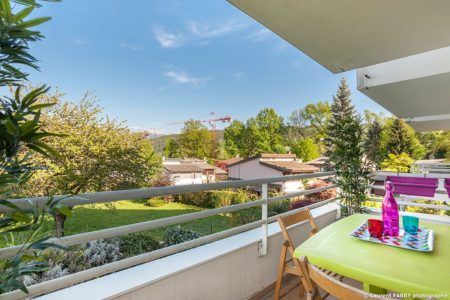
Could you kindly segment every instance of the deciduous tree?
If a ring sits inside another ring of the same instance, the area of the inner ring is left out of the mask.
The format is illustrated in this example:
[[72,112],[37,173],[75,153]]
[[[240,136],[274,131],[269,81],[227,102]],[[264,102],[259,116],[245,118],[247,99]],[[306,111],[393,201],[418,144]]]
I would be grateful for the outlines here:
[[212,135],[210,131],[202,124],[198,121],[192,120],[188,120],[185,124],[179,137],[179,152],[182,157],[188,157],[199,158],[210,157],[212,149]]

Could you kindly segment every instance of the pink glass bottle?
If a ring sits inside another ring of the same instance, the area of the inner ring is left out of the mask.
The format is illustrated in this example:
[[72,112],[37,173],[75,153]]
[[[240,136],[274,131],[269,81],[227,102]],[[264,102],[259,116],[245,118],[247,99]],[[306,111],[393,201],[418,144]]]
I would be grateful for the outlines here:
[[382,219],[384,223],[384,235],[393,236],[399,236],[399,217],[398,206],[393,194],[393,187],[392,182],[386,181],[385,185],[386,193],[384,199],[382,203]]

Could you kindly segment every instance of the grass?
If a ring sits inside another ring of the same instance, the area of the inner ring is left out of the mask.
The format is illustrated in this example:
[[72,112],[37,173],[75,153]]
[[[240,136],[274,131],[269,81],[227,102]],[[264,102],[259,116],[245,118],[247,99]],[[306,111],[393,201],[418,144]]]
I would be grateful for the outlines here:
[[[158,207],[151,207],[144,205],[146,201],[126,200],[115,202],[115,208],[111,208],[104,205],[86,206],[75,207],[72,212],[72,216],[67,219],[65,223],[65,235],[71,235],[80,233],[93,231],[125,225],[153,220],[202,211],[203,209],[198,207],[174,202],[170,202]],[[232,227],[229,217],[224,215],[217,215],[210,217],[196,220],[180,224],[183,228],[189,228],[203,235],[214,233],[228,229]],[[44,223],[42,230],[35,238],[38,239],[48,235],[54,235],[54,221],[48,218]],[[167,227],[163,227],[144,232],[157,240],[162,240]],[[25,238],[22,232],[13,236],[14,240],[11,244],[16,245],[23,243]],[[0,247],[7,246],[6,241],[0,239]]]
[[[73,215],[67,219],[65,226],[65,233],[68,235],[114,227],[118,226],[160,219],[204,210],[198,207],[179,203],[171,202],[159,207],[148,207],[138,201],[132,201],[126,200],[115,203],[115,208],[112,209],[102,205],[98,205],[94,207],[78,207],[73,210]],[[202,235],[210,234],[230,228],[231,226],[226,216],[218,215],[202,219],[192,221],[182,224],[182,227],[188,228],[198,232]],[[165,228],[160,228],[151,231],[157,236],[161,236]]]

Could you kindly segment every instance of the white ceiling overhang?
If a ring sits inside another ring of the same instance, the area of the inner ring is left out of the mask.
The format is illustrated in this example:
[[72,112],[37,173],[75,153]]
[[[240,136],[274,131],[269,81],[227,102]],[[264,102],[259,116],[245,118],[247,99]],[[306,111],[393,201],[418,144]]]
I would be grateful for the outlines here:
[[450,0],[425,1],[421,0],[380,0],[372,1],[348,0],[227,0],[232,4],[286,40],[333,73],[356,69],[448,46],[450,45]]
[[397,116],[405,119],[418,130],[450,130],[450,47],[439,49],[367,67],[357,70],[358,89],[366,95]]

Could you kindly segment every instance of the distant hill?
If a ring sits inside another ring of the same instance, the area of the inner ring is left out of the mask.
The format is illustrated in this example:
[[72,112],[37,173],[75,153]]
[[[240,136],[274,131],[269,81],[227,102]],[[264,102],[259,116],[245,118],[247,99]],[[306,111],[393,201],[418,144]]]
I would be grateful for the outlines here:
[[[167,139],[172,138],[176,140],[178,139],[179,134],[169,134],[165,135],[162,135],[157,137],[151,138],[150,139],[154,147],[155,151],[156,152],[160,154],[164,154],[164,147]],[[217,130],[216,132],[217,138],[217,142],[219,143],[223,142],[224,130]]]

